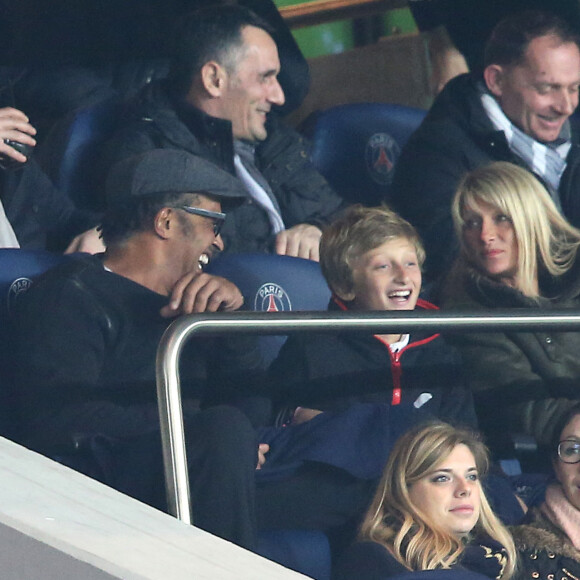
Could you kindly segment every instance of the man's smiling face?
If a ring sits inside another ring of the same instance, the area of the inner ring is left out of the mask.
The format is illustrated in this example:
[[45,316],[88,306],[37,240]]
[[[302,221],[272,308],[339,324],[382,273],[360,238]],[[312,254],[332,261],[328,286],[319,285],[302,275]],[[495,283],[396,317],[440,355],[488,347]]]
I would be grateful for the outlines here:
[[240,57],[233,71],[227,75],[225,88],[222,94],[222,117],[231,120],[234,138],[243,139],[253,142],[266,140],[267,135],[265,125],[267,116],[273,105],[282,105],[285,99],[283,91],[277,79],[280,68],[280,64],[276,44],[268,33],[258,27],[248,26],[242,30],[243,45]]
[[498,73],[491,85],[486,75],[488,87],[499,103],[506,116],[518,127],[531,137],[540,142],[552,142],[559,137],[562,127],[578,105],[578,88],[580,84],[580,50],[574,42],[563,43],[555,36],[549,35],[535,38],[529,44],[523,62],[510,66],[490,65],[487,69],[493,69]]

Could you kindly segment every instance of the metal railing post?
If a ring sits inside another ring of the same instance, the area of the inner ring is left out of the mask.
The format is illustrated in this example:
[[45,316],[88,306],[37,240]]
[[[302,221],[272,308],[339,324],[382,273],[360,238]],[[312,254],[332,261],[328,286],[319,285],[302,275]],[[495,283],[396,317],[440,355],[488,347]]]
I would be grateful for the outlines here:
[[179,357],[184,344],[192,335],[221,334],[228,332],[245,333],[278,334],[286,335],[301,332],[327,332],[363,330],[372,333],[408,333],[418,329],[424,329],[436,332],[443,330],[496,332],[505,330],[522,331],[545,329],[564,331],[580,331],[580,313],[574,314],[569,311],[551,312],[512,311],[495,311],[489,314],[461,312],[462,313],[405,311],[377,313],[284,312],[276,313],[252,312],[218,313],[207,315],[190,315],[179,318],[170,325],[161,339],[157,354],[157,388],[168,504],[169,513],[187,523],[191,523],[191,507],[178,370]]

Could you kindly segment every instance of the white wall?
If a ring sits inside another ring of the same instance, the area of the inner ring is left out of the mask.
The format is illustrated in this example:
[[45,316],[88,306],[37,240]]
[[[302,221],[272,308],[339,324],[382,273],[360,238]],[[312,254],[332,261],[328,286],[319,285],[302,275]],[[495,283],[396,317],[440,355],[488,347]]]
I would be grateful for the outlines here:
[[247,579],[290,580],[304,577],[194,527],[190,526],[7,440],[0,437],[0,577],[4,580],[108,580],[116,578],[129,579],[189,580],[208,579]]

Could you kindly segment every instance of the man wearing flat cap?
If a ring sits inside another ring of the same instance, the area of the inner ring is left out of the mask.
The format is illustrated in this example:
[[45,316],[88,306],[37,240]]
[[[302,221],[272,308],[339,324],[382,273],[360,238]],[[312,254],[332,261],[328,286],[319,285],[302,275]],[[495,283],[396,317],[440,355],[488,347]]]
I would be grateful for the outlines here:
[[[177,150],[157,150],[126,159],[112,170],[107,186],[110,206],[102,224],[102,235],[107,247],[106,253],[72,259],[43,275],[17,305],[19,357],[18,366],[23,428],[18,437],[21,443],[46,455],[70,458],[69,464],[123,492],[160,509],[166,508],[155,382],[155,361],[158,342],[173,316],[183,313],[238,309],[243,302],[239,290],[230,282],[204,273],[201,268],[223,244],[219,233],[229,207],[235,206],[245,195],[238,180],[203,159]],[[218,344],[206,337],[189,341],[181,359],[181,381],[192,495],[197,526],[248,548],[255,548],[254,473],[258,459],[256,438],[248,419],[234,407],[217,406],[201,411],[198,403],[209,386],[254,380],[261,361],[258,354],[242,337],[225,339]]]

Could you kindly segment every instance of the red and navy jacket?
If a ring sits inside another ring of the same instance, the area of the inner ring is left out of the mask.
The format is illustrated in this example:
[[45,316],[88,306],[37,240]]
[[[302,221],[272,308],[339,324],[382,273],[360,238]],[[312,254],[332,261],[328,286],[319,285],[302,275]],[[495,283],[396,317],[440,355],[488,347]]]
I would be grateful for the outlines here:
[[[366,402],[420,407],[435,417],[457,423],[476,426],[471,393],[465,385],[459,355],[439,334],[413,333],[407,345],[397,353],[392,353],[387,343],[378,336],[363,332],[306,333],[290,337],[271,366],[267,391],[277,405],[303,406],[328,411],[340,411],[355,403]],[[334,297],[329,304],[329,311],[348,310],[347,306]],[[417,303],[417,309],[436,310],[437,306],[420,299]]]

